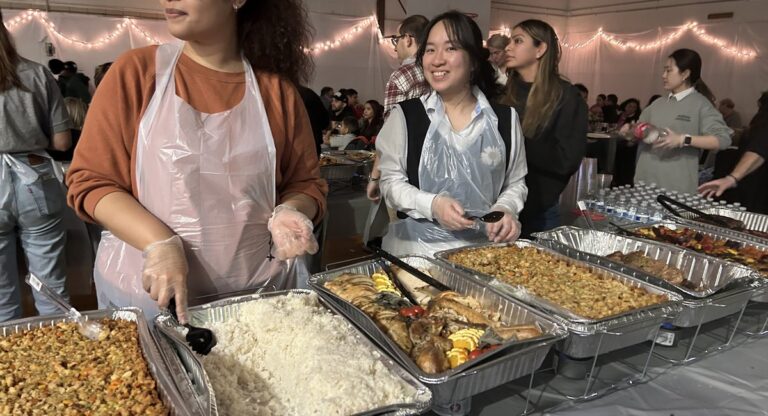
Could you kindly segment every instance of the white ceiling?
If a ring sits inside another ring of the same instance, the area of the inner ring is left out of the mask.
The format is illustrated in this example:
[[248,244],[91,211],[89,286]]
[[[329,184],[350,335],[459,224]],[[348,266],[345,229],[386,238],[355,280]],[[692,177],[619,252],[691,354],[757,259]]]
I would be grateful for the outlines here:
[[491,0],[492,8],[529,12],[545,12],[549,14],[558,14],[564,16],[577,16],[581,15],[606,13],[620,11],[632,11],[662,9],[673,7],[680,7],[705,4],[723,4],[740,2],[744,0],[545,0]]

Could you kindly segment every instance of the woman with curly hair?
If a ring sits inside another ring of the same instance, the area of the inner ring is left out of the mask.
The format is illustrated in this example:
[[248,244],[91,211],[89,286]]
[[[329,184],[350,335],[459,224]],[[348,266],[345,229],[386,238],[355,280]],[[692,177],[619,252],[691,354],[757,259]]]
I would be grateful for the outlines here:
[[384,122],[384,108],[377,100],[370,100],[365,103],[363,113],[361,131],[360,135],[365,137],[369,140],[378,135],[379,132]]
[[300,0],[161,0],[170,33],[181,42],[130,50],[114,63],[97,90],[67,179],[69,203],[84,220],[100,223],[107,231],[100,242],[94,273],[99,305],[142,306],[148,316],[175,297],[180,321],[185,322],[187,304],[201,303],[206,296],[257,288],[282,289],[293,285],[292,262],[281,261],[318,250],[312,227],[324,215],[327,187],[321,179],[309,121],[295,86],[307,79],[312,67],[311,57],[301,49],[311,40],[306,13]]

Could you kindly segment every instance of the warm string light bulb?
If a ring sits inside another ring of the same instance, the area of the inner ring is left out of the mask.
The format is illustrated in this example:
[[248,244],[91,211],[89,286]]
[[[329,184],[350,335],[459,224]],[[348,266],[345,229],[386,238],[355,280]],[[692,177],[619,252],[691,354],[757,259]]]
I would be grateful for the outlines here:
[[[373,15],[367,18],[362,22],[357,24],[333,40],[329,40],[322,42],[317,42],[312,46],[303,48],[304,52],[318,55],[326,51],[339,48],[345,43],[349,42],[365,29],[373,25],[376,27],[378,26],[376,17]],[[382,39],[379,34],[379,43]]]
[[47,14],[38,10],[29,10],[5,23],[9,31],[17,28],[21,25],[26,23],[34,19],[44,27],[51,35],[55,36],[68,44],[86,49],[100,48],[115,41],[127,29],[132,30],[139,34],[152,44],[159,44],[160,42],[153,36],[145,30],[136,24],[134,20],[129,18],[123,18],[121,22],[116,25],[115,29],[94,41],[87,41],[81,40],[63,33],[58,30],[53,22],[48,19]]
[[[689,22],[673,32],[668,34],[657,40],[645,43],[640,43],[632,41],[623,41],[614,34],[605,32],[601,27],[588,39],[576,43],[572,43],[565,41],[560,41],[562,47],[573,50],[583,48],[591,44],[599,38],[618,48],[623,50],[632,49],[639,51],[657,50],[663,47],[677,39],[687,32],[690,31],[702,41],[706,43],[717,47],[724,53],[741,58],[753,58],[757,56],[757,52],[751,49],[740,49],[734,46],[730,45],[723,39],[710,35],[695,22]],[[491,35],[498,33],[510,36],[511,32],[510,27],[502,26],[501,28],[490,32]]]

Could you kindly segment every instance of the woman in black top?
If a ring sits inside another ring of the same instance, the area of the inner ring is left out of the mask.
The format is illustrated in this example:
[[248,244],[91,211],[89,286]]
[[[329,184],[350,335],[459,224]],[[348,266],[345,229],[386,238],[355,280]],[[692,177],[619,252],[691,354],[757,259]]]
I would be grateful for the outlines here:
[[743,155],[730,173],[719,179],[708,182],[699,187],[699,192],[706,196],[722,196],[727,190],[726,199],[742,203],[749,211],[768,214],[768,194],[765,190],[768,179],[768,166],[764,163],[768,155],[768,91],[762,93],[758,101],[759,108],[757,114],[752,119],[739,144],[739,152]]
[[[637,153],[637,146],[630,143],[624,140],[619,140],[616,147],[614,174],[612,184],[612,186],[632,185],[634,181]],[[641,113],[639,100],[635,98],[631,98],[622,102],[619,107],[620,113],[617,124],[619,128],[625,124],[631,124],[637,122]]]
[[521,116],[525,141],[528,169],[526,180],[529,192],[525,206],[520,216],[522,224],[522,236],[560,226],[559,196],[568,183],[572,174],[577,171],[586,152],[587,106],[576,88],[560,76],[558,69],[561,52],[557,36],[553,28],[543,21],[531,19],[523,21],[514,27],[510,43],[507,47],[507,67],[510,72],[506,94],[501,103],[513,106]]
[[363,113],[360,135],[366,137],[369,141],[375,136],[377,136],[380,130],[383,125],[384,119],[383,115],[384,111],[384,107],[376,100],[370,100],[365,103]]

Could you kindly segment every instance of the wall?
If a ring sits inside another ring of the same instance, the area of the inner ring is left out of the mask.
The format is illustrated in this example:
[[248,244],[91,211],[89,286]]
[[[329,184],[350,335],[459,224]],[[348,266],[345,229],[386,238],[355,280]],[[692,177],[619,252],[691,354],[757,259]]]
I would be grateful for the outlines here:
[[[759,51],[763,56],[750,60],[745,60],[725,54],[714,46],[704,43],[690,32],[660,49],[646,52],[624,51],[604,41],[597,41],[582,49],[574,50],[564,49],[560,68],[562,73],[572,81],[587,84],[592,99],[599,93],[616,93],[620,100],[632,97],[638,98],[644,106],[651,95],[663,93],[661,72],[667,57],[673,50],[684,47],[694,49],[702,55],[703,67],[702,76],[718,98],[733,98],[746,123],[756,111],[756,100],[762,90],[768,90],[768,0],[730,0],[700,4],[682,0],[666,0],[647,10],[626,11],[630,9],[648,7],[648,2],[633,2],[622,4],[616,1],[573,0],[568,3],[569,10],[539,8],[544,13],[536,13],[533,4],[523,2],[513,6],[493,2],[491,27],[496,28],[529,18],[542,19],[554,26],[561,38],[573,42],[589,39],[601,26],[606,32],[615,33],[619,38],[644,43],[653,41],[690,21],[697,21],[707,32],[741,48],[748,47]],[[734,12],[734,18],[722,21],[706,21],[709,13]],[[618,4],[610,8],[595,7],[607,4]]]

